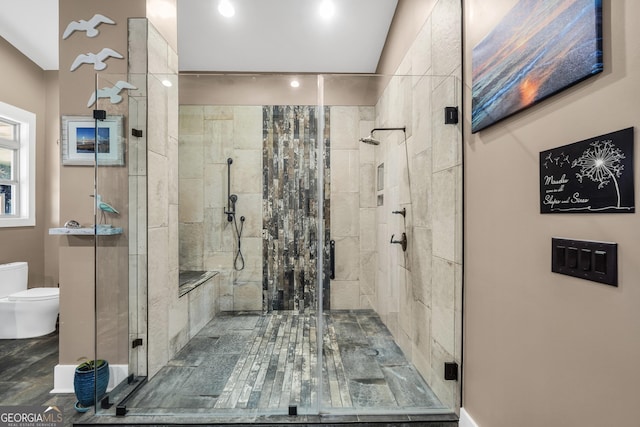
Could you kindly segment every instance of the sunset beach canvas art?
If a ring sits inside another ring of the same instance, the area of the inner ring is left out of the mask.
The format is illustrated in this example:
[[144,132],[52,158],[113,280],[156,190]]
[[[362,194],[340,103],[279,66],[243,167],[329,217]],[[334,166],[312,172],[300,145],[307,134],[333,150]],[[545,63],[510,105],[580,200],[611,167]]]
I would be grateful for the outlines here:
[[520,0],[490,33],[472,49],[472,132],[477,132],[560,91],[602,71],[603,67],[602,49],[601,0]]

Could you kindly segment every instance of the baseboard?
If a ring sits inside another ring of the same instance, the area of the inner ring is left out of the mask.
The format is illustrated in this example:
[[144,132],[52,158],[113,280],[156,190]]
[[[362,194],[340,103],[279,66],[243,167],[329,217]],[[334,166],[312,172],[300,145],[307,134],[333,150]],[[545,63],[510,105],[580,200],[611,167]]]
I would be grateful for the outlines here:
[[461,408],[460,412],[459,427],[479,427],[477,423],[475,422],[464,408]]
[[[54,389],[49,393],[74,393],[74,388],[73,384],[76,365],[61,365],[59,364],[54,367]],[[128,365],[111,365],[110,363],[109,368],[110,376],[107,391],[111,390],[128,376]]]

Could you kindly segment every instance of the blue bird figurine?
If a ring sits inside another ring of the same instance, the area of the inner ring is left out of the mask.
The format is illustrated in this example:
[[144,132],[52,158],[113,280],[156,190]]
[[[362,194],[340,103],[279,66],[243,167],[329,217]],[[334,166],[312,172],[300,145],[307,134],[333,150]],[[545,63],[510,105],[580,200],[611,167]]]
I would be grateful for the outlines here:
[[104,223],[106,213],[117,214],[119,214],[119,211],[113,207],[113,206],[106,202],[102,201],[102,198],[99,194],[95,196],[96,198],[96,207],[100,210],[102,223]]

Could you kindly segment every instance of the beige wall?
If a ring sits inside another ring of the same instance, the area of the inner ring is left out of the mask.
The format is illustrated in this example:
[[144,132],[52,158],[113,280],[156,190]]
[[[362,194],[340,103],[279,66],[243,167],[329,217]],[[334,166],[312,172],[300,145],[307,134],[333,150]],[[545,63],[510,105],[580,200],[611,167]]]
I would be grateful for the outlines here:
[[59,284],[59,260],[58,237],[48,234],[48,229],[60,225],[59,211],[60,193],[60,131],[59,92],[58,71],[45,71],[46,86],[46,123],[45,128],[46,134],[44,180],[45,184],[44,195],[44,268],[48,283]]
[[[474,135],[470,135],[470,94],[471,50],[517,1],[513,0],[492,1],[468,0],[465,4],[465,226],[465,301],[464,406],[480,427],[533,426],[636,426],[638,422],[633,412],[638,404],[640,345],[640,289],[638,285],[640,249],[638,242],[639,214],[540,215],[538,200],[538,155],[541,151],[632,126],[637,127],[640,115],[640,57],[638,53],[640,3],[634,0],[604,1],[604,49],[605,71],[529,109]],[[619,246],[619,287],[611,287],[550,272],[550,243],[553,236],[617,242]],[[639,169],[636,149],[635,161],[636,189]]]
[[[319,103],[318,92],[318,80],[317,75],[283,75],[262,74],[246,75],[180,74],[180,105],[315,105]],[[323,101],[325,105],[374,105],[378,97],[377,88],[386,80],[377,76],[347,75],[324,75],[324,97]],[[295,89],[290,86],[290,81],[294,79],[300,81],[300,87]]]
[[0,63],[2,63],[2,77],[0,81],[0,101],[36,114],[36,225],[32,227],[22,227],[0,228],[0,239],[3,243],[0,247],[0,263],[5,263],[19,261],[27,261],[29,265],[29,278],[30,286],[55,286],[57,282],[57,276],[45,274],[44,238],[46,231],[45,203],[46,187],[45,155],[49,151],[44,149],[47,142],[56,143],[46,137],[48,96],[52,95],[49,88],[45,72],[1,37],[0,40]]
[[[124,80],[127,74],[127,20],[129,16],[144,16],[145,1],[114,0],[61,0],[59,11],[60,50],[59,55],[60,115],[82,115],[90,117],[94,108],[106,109],[109,114],[126,114],[126,102],[113,106],[102,100],[96,107],[87,108],[87,102],[97,83],[99,87],[111,86],[115,80]],[[97,357],[108,359],[111,364],[127,364],[128,345],[126,307],[121,296],[127,294],[128,261],[127,236],[128,213],[127,206],[127,169],[122,167],[107,168],[98,174],[98,192],[107,201],[117,207],[121,214],[108,220],[115,226],[125,228],[125,234],[99,238],[98,300],[101,338]],[[61,364],[75,364],[79,357],[93,356],[94,314],[92,309],[94,294],[94,242],[92,237],[58,236],[61,300],[59,360]],[[89,227],[94,223],[94,199],[89,197],[94,191],[94,168],[83,166],[60,166],[59,227],[71,218]],[[106,67],[96,82],[96,72],[91,65],[83,65],[71,73],[70,66],[80,53],[97,52],[106,46],[124,55],[125,59],[110,58]],[[63,41],[61,35],[69,22],[80,19],[88,19],[96,13],[101,13],[116,21],[115,25],[101,24],[99,37],[89,38],[82,32],[76,32]]]

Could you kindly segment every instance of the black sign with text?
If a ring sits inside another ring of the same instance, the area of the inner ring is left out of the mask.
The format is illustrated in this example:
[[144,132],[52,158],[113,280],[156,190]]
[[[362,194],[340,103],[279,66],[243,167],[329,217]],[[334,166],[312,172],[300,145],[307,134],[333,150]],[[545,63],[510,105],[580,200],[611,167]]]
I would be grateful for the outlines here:
[[634,197],[633,158],[634,130],[633,127],[541,152],[540,157],[540,213],[635,213]]

